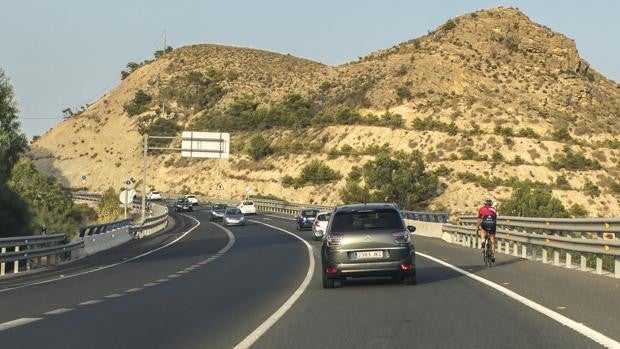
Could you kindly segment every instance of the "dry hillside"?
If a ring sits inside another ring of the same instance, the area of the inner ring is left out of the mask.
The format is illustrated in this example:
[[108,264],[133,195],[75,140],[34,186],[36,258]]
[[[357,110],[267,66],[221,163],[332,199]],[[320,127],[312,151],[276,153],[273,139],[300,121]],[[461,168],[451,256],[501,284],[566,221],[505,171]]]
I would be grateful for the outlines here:
[[[574,41],[532,21],[516,8],[495,8],[455,17],[427,35],[366,56],[357,61],[334,67],[286,55],[251,49],[212,45],[198,45],[179,48],[159,59],[141,65],[109,93],[80,113],[47,132],[34,143],[30,155],[40,168],[59,177],[66,186],[81,187],[80,176],[88,175],[87,186],[91,191],[120,186],[126,177],[141,178],[141,133],[160,119],[171,120],[181,128],[189,129],[200,120],[229,107],[240,99],[251,100],[255,107],[271,107],[293,93],[305,97],[314,113],[329,113],[345,106],[365,114],[397,113],[404,118],[404,126],[395,128],[366,125],[333,125],[300,129],[271,129],[261,132],[280,151],[257,162],[245,153],[252,130],[233,132],[233,156],[229,161],[184,159],[172,153],[149,156],[148,185],[168,193],[192,192],[211,197],[240,198],[247,186],[257,194],[269,194],[292,201],[328,204],[339,203],[339,193],[352,166],[359,165],[373,158],[371,153],[340,151],[348,146],[356,150],[386,145],[390,150],[421,150],[429,170],[444,166],[451,170],[440,177],[446,189],[430,206],[454,212],[471,212],[484,196],[491,196],[500,201],[510,196],[512,188],[502,185],[488,190],[463,174],[482,174],[504,178],[512,176],[549,183],[566,207],[580,203],[591,216],[619,216],[620,140],[620,85],[601,75],[578,55]],[[282,186],[283,175],[297,176],[309,157],[320,159],[343,175],[343,179],[326,185],[326,191],[310,186],[297,189]],[[549,164],[569,151],[599,162],[600,169],[555,169]],[[141,111],[130,117],[125,108],[141,89],[152,98]],[[435,127],[414,125],[415,119],[432,121]],[[443,126],[454,123],[458,131],[449,133]],[[569,183],[557,185],[559,175]],[[224,184],[224,190],[215,190],[218,183]],[[503,154],[499,160],[493,151]],[[594,185],[601,193],[591,190]]]

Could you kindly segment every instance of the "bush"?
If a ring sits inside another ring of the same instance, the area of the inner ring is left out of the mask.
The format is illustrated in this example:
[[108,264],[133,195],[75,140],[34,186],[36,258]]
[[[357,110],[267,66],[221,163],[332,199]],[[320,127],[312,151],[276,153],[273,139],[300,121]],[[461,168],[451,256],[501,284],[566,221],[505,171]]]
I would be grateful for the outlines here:
[[142,113],[146,111],[149,103],[152,101],[152,97],[145,92],[144,90],[140,89],[135,93],[134,98],[123,106],[125,111],[127,112],[129,116],[133,116]]
[[520,137],[536,139],[540,139],[540,135],[537,134],[532,128],[528,127],[524,128],[519,130],[516,135],[516,136]]
[[557,170],[563,169],[580,171],[581,170],[599,170],[603,168],[598,161],[586,158],[584,155],[578,153],[574,153],[569,147],[565,147],[563,152],[554,155],[554,160],[551,161],[549,165],[552,169]]
[[260,135],[255,135],[250,141],[248,149],[248,154],[255,160],[259,160],[271,154],[273,151],[268,142]]
[[284,187],[292,186],[296,188],[299,188],[309,184],[314,185],[323,184],[341,179],[342,177],[339,172],[333,170],[326,165],[317,160],[313,160],[301,169],[299,177],[295,178],[287,175],[282,178],[282,183]]
[[340,192],[341,199],[344,203],[365,202],[373,201],[378,202],[396,202],[401,208],[410,209],[420,209],[426,207],[429,200],[438,195],[439,182],[435,174],[426,172],[422,155],[418,152],[409,153],[398,152],[391,156],[385,150],[376,155],[375,160],[367,162],[362,168],[361,172],[363,185],[359,180],[349,178],[345,186]]
[[559,142],[568,142],[572,141],[572,138],[567,128],[566,127],[562,127],[562,128],[557,129],[553,132],[552,133],[552,139]]
[[570,185],[568,181],[565,176],[561,175],[560,175],[556,178],[555,183],[555,184],[558,189],[569,190],[571,189]]
[[121,218],[124,210],[120,207],[118,196],[120,195],[111,187],[104,192],[101,200],[98,206],[97,212],[99,217],[100,223],[104,223],[111,222],[117,220]]
[[456,26],[455,22],[451,19],[450,19],[441,27],[445,30],[448,31],[454,29]]
[[448,123],[443,122],[438,120],[435,120],[430,116],[425,117],[427,118],[421,119],[417,117],[412,121],[412,127],[416,130],[424,131],[425,130],[430,130],[435,131],[446,132],[451,135],[456,135],[458,132],[458,128],[454,122]]
[[601,192],[598,186],[591,181],[590,180],[586,180],[584,184],[583,191],[587,193],[592,198],[600,196]]
[[397,96],[400,100],[407,100],[411,98],[412,96],[411,91],[405,86],[399,86],[395,88],[395,92]]
[[537,183],[528,180],[519,183],[513,192],[511,197],[506,201],[500,205],[499,210],[503,215],[526,217],[554,217],[567,218],[569,215],[560,200],[554,197],[550,191],[546,188],[538,185]]
[[492,154],[491,158],[494,163],[498,163],[503,162],[505,158],[504,157],[502,153],[496,150],[494,150]]
[[568,214],[573,218],[582,218],[587,217],[588,213],[588,211],[581,205],[577,204],[573,204],[568,210]]

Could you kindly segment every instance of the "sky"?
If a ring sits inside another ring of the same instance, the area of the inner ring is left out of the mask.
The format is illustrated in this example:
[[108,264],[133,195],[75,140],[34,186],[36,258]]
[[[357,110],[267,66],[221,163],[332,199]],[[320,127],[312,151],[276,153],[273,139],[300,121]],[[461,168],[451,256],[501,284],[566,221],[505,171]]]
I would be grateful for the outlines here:
[[545,0],[512,1],[438,0],[429,1],[401,0],[317,0],[307,1],[285,0],[205,0],[201,1],[125,0],[88,1],[82,0],[3,0],[0,6],[0,67],[10,79],[20,111],[21,130],[30,138],[43,134],[62,120],[62,110],[69,107],[75,110],[88,103],[93,102],[120,83],[120,73],[128,63],[152,58],[153,52],[163,46],[163,33],[166,32],[167,44],[175,48],[192,44],[213,43],[262,49],[309,59],[331,65],[337,65],[356,60],[372,52],[415,38],[435,29],[450,18],[478,10],[500,6],[517,7],[531,19],[575,40],[580,54],[595,70],[620,83],[620,29],[617,17],[620,12],[620,1],[610,0],[575,1]]

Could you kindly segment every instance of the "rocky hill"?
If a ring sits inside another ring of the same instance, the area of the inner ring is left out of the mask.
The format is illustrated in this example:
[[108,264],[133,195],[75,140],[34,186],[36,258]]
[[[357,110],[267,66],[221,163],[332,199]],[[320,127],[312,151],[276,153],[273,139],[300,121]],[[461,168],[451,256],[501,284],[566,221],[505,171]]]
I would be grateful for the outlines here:
[[[196,193],[211,197],[240,198],[248,186],[256,194],[271,195],[291,201],[331,204],[340,202],[338,193],[352,167],[373,159],[373,150],[383,146],[393,151],[422,151],[428,169],[442,168],[441,178],[446,190],[429,205],[433,208],[455,212],[471,212],[485,195],[501,200],[509,197],[513,188],[503,180],[512,176],[545,182],[566,207],[579,203],[592,216],[620,216],[619,190],[620,182],[620,85],[604,77],[579,56],[574,41],[528,19],[526,15],[514,8],[493,8],[453,18],[426,35],[335,67],[291,56],[252,49],[213,45],[196,45],[179,48],[158,59],[140,65],[115,88],[81,113],[54,127],[34,143],[30,154],[37,166],[59,177],[66,186],[81,187],[80,177],[85,174],[90,191],[122,186],[125,177],[142,178],[142,132],[178,134],[178,130],[231,131],[233,142],[233,156],[229,161],[185,159],[174,153],[153,154],[149,156],[148,184],[159,190],[172,193]],[[323,186],[283,187],[282,180],[286,175],[296,176],[309,159],[319,159],[344,177]],[[338,115],[334,122],[275,127],[265,126],[276,111],[293,105],[319,120],[322,115]],[[251,136],[260,132],[277,152],[258,161],[252,160],[246,152]],[[367,115],[401,115],[403,124],[358,123],[342,121],[347,111]],[[249,111],[264,110],[266,118],[261,125],[248,122],[231,130],[223,128]],[[494,184],[484,183],[476,174],[497,179]],[[215,189],[220,182],[225,190]]]

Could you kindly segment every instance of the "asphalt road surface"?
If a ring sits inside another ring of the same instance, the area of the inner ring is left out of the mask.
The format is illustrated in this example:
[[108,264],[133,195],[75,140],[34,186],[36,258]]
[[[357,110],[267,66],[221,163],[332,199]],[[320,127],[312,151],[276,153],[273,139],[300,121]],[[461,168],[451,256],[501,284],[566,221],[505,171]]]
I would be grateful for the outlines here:
[[[412,348],[490,348],[500,347],[531,348],[535,347],[600,348],[596,335],[583,334],[482,282],[477,277],[500,286],[611,339],[611,347],[620,339],[620,281],[499,255],[495,267],[483,268],[479,251],[427,238],[416,237],[418,274],[418,285],[407,286],[384,279],[351,280],[332,290],[321,288],[319,243],[310,239],[311,231],[296,232],[292,220],[260,215],[252,217],[246,226],[224,228],[208,221],[209,212],[197,211],[183,215],[174,214],[175,223],[172,229],[147,239],[133,241],[118,248],[53,269],[0,281],[0,343],[8,348],[230,348],[245,340],[257,348]],[[307,246],[303,241],[285,233],[281,229],[297,234],[311,245],[315,266],[308,288],[302,288],[310,266]],[[449,263],[472,274],[473,278],[440,263]],[[276,322],[270,327],[263,325],[270,318]],[[277,313],[280,318],[275,321],[271,314]]]

